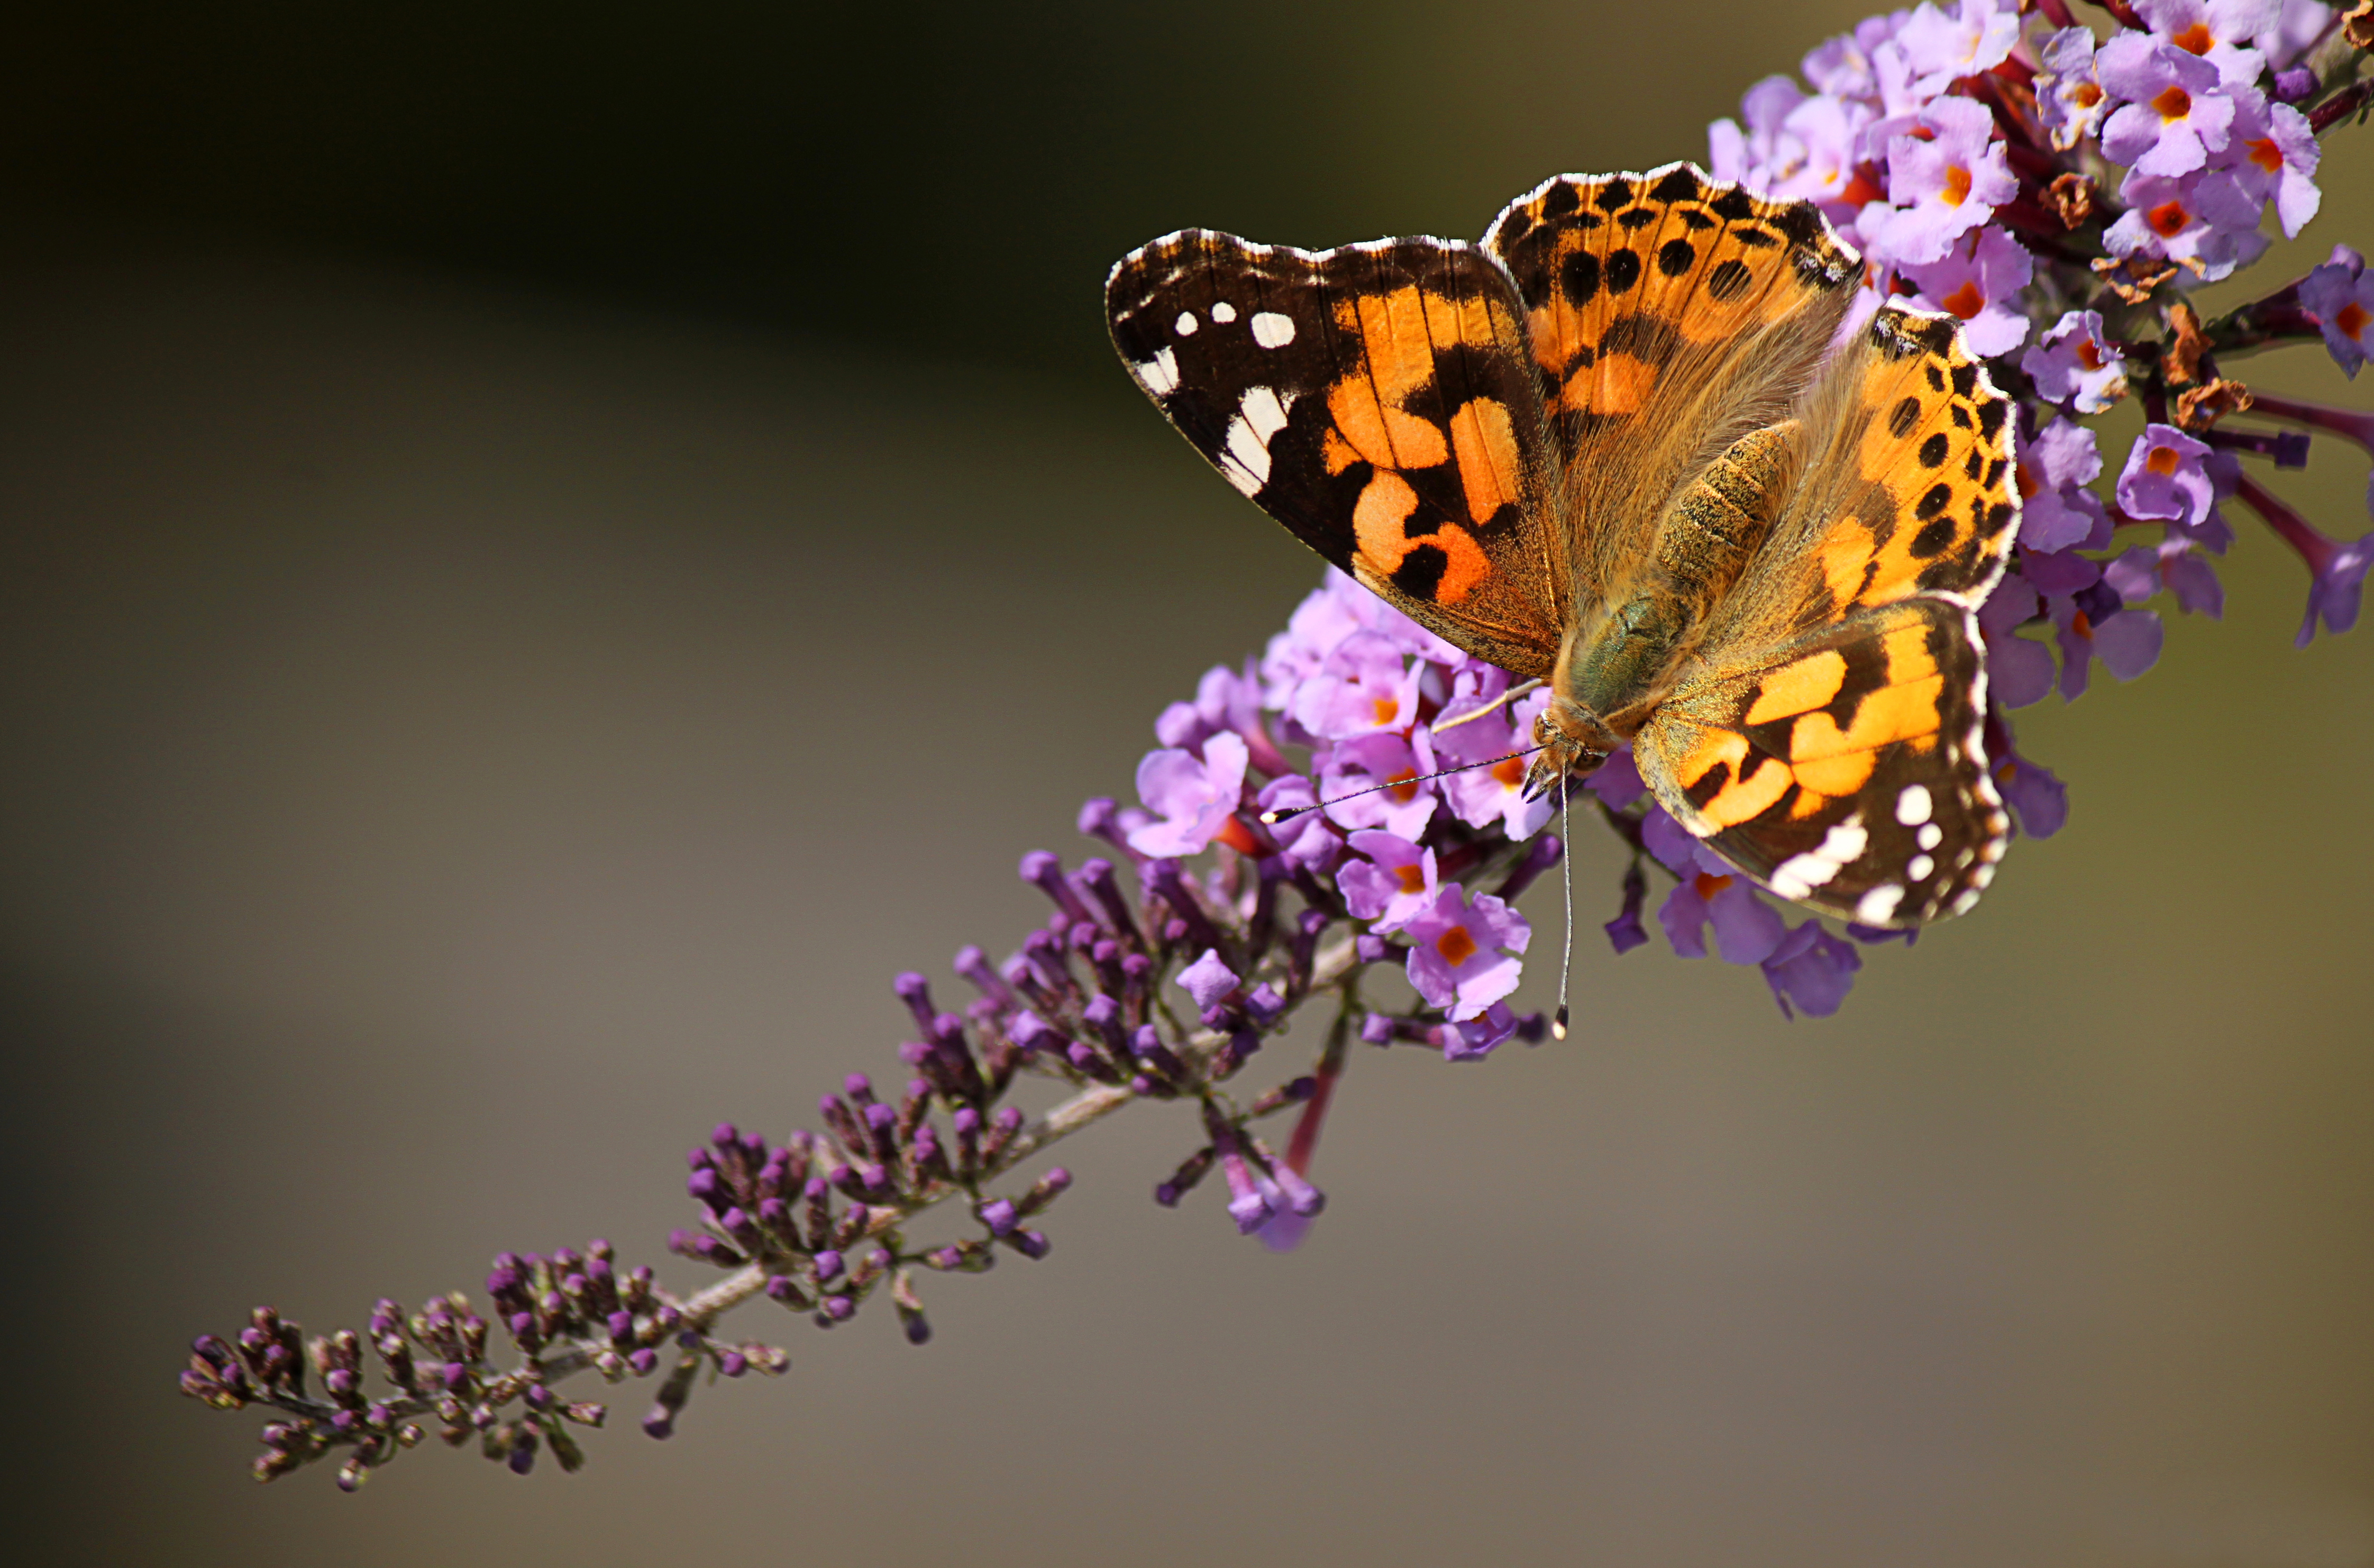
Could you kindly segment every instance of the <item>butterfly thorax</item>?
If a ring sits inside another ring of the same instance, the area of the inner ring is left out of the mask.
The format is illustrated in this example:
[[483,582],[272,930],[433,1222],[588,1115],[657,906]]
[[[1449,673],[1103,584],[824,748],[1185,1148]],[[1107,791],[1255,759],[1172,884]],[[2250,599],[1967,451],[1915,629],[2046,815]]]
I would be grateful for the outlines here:
[[1552,678],[1553,701],[1536,724],[1535,741],[1545,749],[1529,774],[1529,789],[1537,794],[1563,776],[1583,777],[1636,734],[1678,681],[1715,611],[1761,545],[1786,502],[1795,466],[1795,420],[1747,433],[1715,458],[1662,510],[1650,558],[1601,602],[1580,607],[1565,634]]

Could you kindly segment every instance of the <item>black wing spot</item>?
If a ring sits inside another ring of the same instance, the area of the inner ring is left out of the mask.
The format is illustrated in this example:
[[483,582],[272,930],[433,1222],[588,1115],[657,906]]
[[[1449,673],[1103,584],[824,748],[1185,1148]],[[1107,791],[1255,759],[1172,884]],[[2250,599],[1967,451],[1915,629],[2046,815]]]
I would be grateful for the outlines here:
[[1597,255],[1588,251],[1577,251],[1569,255],[1560,269],[1561,287],[1569,304],[1578,309],[1587,304],[1598,292],[1601,283],[1601,265]]
[[1619,249],[1607,255],[1604,271],[1605,280],[1611,293],[1621,294],[1628,291],[1638,281],[1641,272],[1641,264],[1639,255],[1629,249]]
[[2004,401],[1999,399],[1980,405],[1979,411],[1979,428],[1985,437],[1992,440],[2002,427],[2009,406]]
[[1534,220],[1530,213],[1520,207],[1511,210],[1504,224],[1498,241],[1503,246],[1514,243],[1532,227]]
[[1686,167],[1681,167],[1669,171],[1649,191],[1650,197],[1662,203],[1672,204],[1696,198],[1701,193],[1698,178]]
[[1713,269],[1709,277],[1707,286],[1710,295],[1720,302],[1728,302],[1742,294],[1751,283],[1751,275],[1748,268],[1735,259],[1723,261]]
[[1416,546],[1408,550],[1391,576],[1390,581],[1395,588],[1413,599],[1422,602],[1432,602],[1449,565],[1449,555],[1439,547],[1430,544]]
[[1972,421],[1967,406],[1959,403],[1955,403],[1949,406],[1950,418],[1957,426],[1963,429],[1970,428]]
[[1632,204],[1633,189],[1629,183],[1619,179],[1613,179],[1608,181],[1594,203],[1602,211],[1613,213]]
[[2007,502],[1997,502],[1989,509],[1986,520],[1987,530],[1992,535],[1999,535],[2010,526],[2015,517],[2015,509]]
[[1696,265],[1697,255],[1695,248],[1687,240],[1676,238],[1661,247],[1657,258],[1659,271],[1667,277],[1678,277],[1689,271]]
[[1677,211],[1686,225],[1694,231],[1701,231],[1715,227],[1715,220],[1696,208],[1681,208]]
[[1752,226],[1740,226],[1728,231],[1730,236],[1742,245],[1751,248],[1773,248],[1780,243],[1779,238],[1764,229]]
[[1734,186],[1725,190],[1710,203],[1712,212],[1726,220],[1736,222],[1754,217],[1756,209],[1755,201],[1743,190]]
[[1973,481],[1979,481],[1983,472],[1985,460],[1982,454],[1974,446],[1968,456],[1964,468],[1966,477]]
[[1921,418],[1921,406],[1918,398],[1908,396],[1899,402],[1892,411],[1889,419],[1888,429],[1892,436],[1900,439],[1909,433]]
[[1955,366],[1950,373],[1956,394],[1968,398],[1974,393],[1978,373],[1978,367],[1972,363],[1965,363]]
[[[1915,515],[1925,520],[1938,517],[1950,503],[1952,497],[1951,488],[1944,483],[1938,483],[1924,493],[1915,507]],[[1934,550],[1915,553],[1934,554]]]
[[1923,367],[1928,383],[1933,391],[1943,391],[1945,383],[1944,376],[1936,365],[1930,364]]
[[1914,557],[1925,560],[1938,555],[1954,539],[1955,525],[1951,518],[1940,516],[1928,523],[1909,544],[1908,549]]
[[1633,230],[1655,222],[1660,215],[1653,209],[1642,207],[1627,210],[1616,217],[1616,220],[1620,228],[1628,230]]
[[1818,211],[1810,202],[1800,201],[1784,207],[1776,219],[1776,226],[1790,239],[1798,244],[1810,248],[1817,246],[1824,236],[1824,222]]
[[1541,201],[1541,210],[1544,219],[1552,219],[1575,210],[1581,206],[1581,194],[1579,188],[1571,183],[1562,182],[1552,186]]
[[1922,445],[1918,452],[1919,460],[1923,466],[1933,468],[1940,466],[1944,462],[1947,454],[1947,438],[1942,431],[1931,435]]

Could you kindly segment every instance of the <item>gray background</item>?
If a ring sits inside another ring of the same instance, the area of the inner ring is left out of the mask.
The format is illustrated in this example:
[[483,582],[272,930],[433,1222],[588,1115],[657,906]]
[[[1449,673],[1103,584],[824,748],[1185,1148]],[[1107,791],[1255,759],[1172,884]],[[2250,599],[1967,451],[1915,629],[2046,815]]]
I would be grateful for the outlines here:
[[[289,7],[50,22],[8,67],[10,230],[0,284],[0,996],[13,1038],[6,1150],[18,1539],[73,1562],[648,1562],[658,1555],[1064,1563],[1311,1562],[2368,1564],[2374,1552],[2374,1167],[2368,632],[2292,651],[2305,575],[2254,524],[2228,559],[2227,621],[2177,619],[2150,677],[2019,715],[2023,744],[2071,781],[2069,829],[2019,845],[1973,916],[1875,955],[1839,1019],[1784,1023],[1754,972],[1581,943],[1577,1037],[1458,1069],[1416,1055],[1357,1057],[1316,1168],[1334,1202],[1301,1253],[1272,1257],[1231,1232],[1210,1193],[1165,1213],[1146,1192],[1195,1139],[1184,1112],[1149,1106],[1078,1139],[1049,1261],[933,1285],[934,1344],[911,1350],[886,1313],[827,1337],[760,1303],[735,1321],[793,1349],[791,1376],[704,1391],[669,1444],[633,1432],[649,1385],[627,1387],[582,1477],[416,1453],[349,1499],[319,1469],[262,1490],[243,1478],[255,1421],[210,1414],[171,1390],[182,1344],[270,1299],[313,1328],[479,1279],[490,1254],[609,1237],[680,1281],[681,1150],[722,1117],[781,1134],[849,1068],[887,1073],[905,1023],[887,982],[974,940],[1003,953],[1041,913],[1010,868],[1032,846],[1077,854],[1075,803],[1126,788],[1158,708],[1282,625],[1316,563],[1212,477],[1102,358],[1096,288],[1112,254],[1188,221],[1314,244],[1418,229],[1470,234],[1538,177],[1699,154],[1705,122],[1856,10],[1726,1],[1688,8],[1385,7],[589,18],[518,7],[321,19]],[[2363,532],[2364,457],[2329,444],[2279,486],[2333,533]],[[2337,133],[2318,243],[2374,238],[2363,130]],[[2367,407],[2307,349],[2244,373]],[[1588,923],[1612,903],[1616,857],[1593,839],[1577,860]],[[1554,943],[1555,890],[1528,902]]]

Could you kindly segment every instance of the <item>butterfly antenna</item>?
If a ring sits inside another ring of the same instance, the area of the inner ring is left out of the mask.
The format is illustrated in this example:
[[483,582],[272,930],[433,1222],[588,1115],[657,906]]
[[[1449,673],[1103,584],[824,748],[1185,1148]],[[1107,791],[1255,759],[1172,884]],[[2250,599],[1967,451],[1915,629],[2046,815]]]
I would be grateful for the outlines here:
[[1440,721],[1430,726],[1430,733],[1437,734],[1480,718],[1541,687],[1545,682],[1537,678],[1512,687],[1499,697],[1484,705],[1452,718]]
[[1567,1037],[1569,1021],[1569,984],[1572,953],[1573,925],[1571,877],[1570,775],[1562,775],[1560,783],[1561,834],[1564,841],[1560,854],[1565,920],[1564,941],[1557,1006],[1552,1027],[1554,1038],[1562,1041]]
[[1413,784],[1426,782],[1531,755],[1544,748],[1538,746],[1516,752],[1422,775],[1391,781],[1304,806],[1264,810],[1258,819],[1264,824],[1273,824],[1308,812],[1378,792],[1401,788]]

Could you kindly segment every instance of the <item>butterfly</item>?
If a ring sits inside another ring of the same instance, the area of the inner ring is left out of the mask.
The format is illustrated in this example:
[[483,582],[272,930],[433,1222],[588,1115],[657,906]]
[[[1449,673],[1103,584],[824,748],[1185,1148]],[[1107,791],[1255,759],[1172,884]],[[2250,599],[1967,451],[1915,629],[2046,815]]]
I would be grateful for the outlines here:
[[1237,488],[1325,559],[1456,646],[1552,692],[1534,726],[1528,791],[1564,790],[1627,744],[1659,805],[1724,860],[1778,895],[1869,926],[1906,927],[1969,909],[1992,878],[2011,830],[1985,760],[1986,666],[1975,610],[2002,574],[2019,519],[2011,410],[1950,317],[1884,305],[1855,321],[1863,265],[1811,202],[1771,202],[1675,163],[1648,173],[1555,177],[1506,207],[1478,243],[1411,236],[1312,253],[1188,229],[1146,244],[1117,263],[1106,285],[1110,333],[1128,370],[1173,425]]

